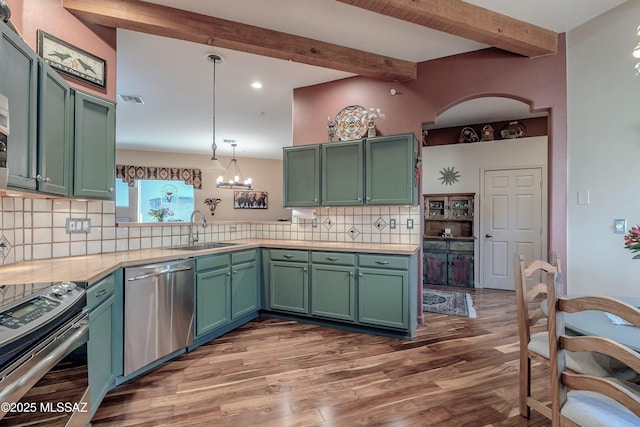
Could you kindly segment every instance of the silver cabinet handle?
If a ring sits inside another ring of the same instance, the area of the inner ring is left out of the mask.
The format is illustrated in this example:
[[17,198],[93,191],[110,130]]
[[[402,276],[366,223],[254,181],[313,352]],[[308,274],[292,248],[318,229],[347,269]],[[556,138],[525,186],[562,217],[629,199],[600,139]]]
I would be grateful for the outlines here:
[[115,191],[114,187],[109,187],[108,190],[109,193],[113,193]]
[[98,298],[106,294],[107,292],[107,290],[105,289],[101,289],[103,290],[98,291],[95,296],[97,298]]
[[327,260],[331,261],[335,261],[339,258],[335,257],[326,257]]
[[233,274],[237,274],[237,270],[235,270],[234,269]]
[[132,281],[141,280],[151,277],[178,272],[191,270],[193,268],[191,267],[179,267],[181,268],[170,269],[166,269],[158,271],[155,271],[151,273],[143,274],[129,278],[128,277],[128,281]]
[[232,273],[228,272],[225,274],[229,277],[232,275],[230,274]]
[[389,263],[388,261],[380,260],[379,260],[374,261],[378,264],[383,265],[385,265]]
[[303,272],[307,272],[307,268],[305,267],[303,267]]
[[295,256],[288,254],[283,255],[284,258],[290,259],[294,257]]

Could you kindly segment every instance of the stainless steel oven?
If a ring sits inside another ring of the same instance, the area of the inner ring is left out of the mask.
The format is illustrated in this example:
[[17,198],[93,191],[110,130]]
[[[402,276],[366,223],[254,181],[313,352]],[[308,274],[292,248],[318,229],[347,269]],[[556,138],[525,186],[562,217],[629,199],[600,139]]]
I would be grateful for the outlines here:
[[0,376],[0,425],[86,426],[90,419],[90,399],[88,379],[87,350],[89,331],[88,316],[86,310],[86,283],[61,282],[45,284],[8,285],[0,286]]

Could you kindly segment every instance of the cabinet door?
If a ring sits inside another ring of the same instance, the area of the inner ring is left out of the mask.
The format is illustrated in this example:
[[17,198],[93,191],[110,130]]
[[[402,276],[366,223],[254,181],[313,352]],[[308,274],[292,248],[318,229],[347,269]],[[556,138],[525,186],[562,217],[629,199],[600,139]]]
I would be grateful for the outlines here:
[[386,327],[405,329],[409,329],[409,306],[411,299],[409,293],[409,275],[407,271],[383,269],[360,268],[358,276],[358,319],[360,323]]
[[354,283],[355,267],[313,264],[311,274],[311,293],[312,297],[311,306],[311,314],[315,316],[320,316],[349,321],[355,321],[355,288]]
[[430,284],[443,285],[447,285],[447,277],[448,267],[447,254],[444,252],[424,252],[423,258],[424,278],[424,283]]
[[113,333],[113,325],[116,321],[118,317],[122,319],[122,313],[116,313],[115,295],[111,295],[104,302],[89,313],[89,339],[87,347],[87,352],[89,371],[89,383],[91,390],[91,414],[95,412],[106,393],[112,385],[115,378],[114,371],[115,361],[113,357],[113,349],[116,344],[113,339],[118,335]]
[[234,319],[246,314],[259,310],[258,304],[257,267],[257,261],[250,262],[232,266],[232,284],[231,307],[231,318]]
[[456,197],[457,196],[452,196],[448,198],[449,219],[466,220],[473,219],[473,199],[466,196]]
[[433,219],[445,219],[446,213],[447,197],[425,197],[425,209],[426,213],[425,218],[426,220]]
[[365,203],[372,205],[412,205],[417,203],[417,189],[415,173],[416,141],[414,134],[403,134],[394,136],[370,138],[365,141],[365,172],[366,176],[365,187],[366,194]]
[[352,142],[344,142],[337,144],[322,144],[322,206],[347,206],[362,205],[364,188],[363,182],[364,178],[363,169],[363,141],[356,141]]
[[219,327],[223,326],[231,321],[231,309],[230,282],[231,274],[228,267],[196,274],[195,293],[196,302],[195,307],[195,337],[197,338]]
[[308,145],[310,146],[292,147],[284,148],[283,155],[284,178],[283,201],[284,207],[312,207],[320,205],[320,150],[319,145]]
[[279,261],[272,261],[270,265],[270,286],[269,305],[271,309],[305,314],[309,314],[309,304],[308,268],[306,263],[285,262]]
[[452,253],[448,255],[448,284],[452,286],[470,287],[474,287],[473,268],[473,262],[474,256],[470,254],[454,254]]
[[115,105],[111,102],[76,90],[75,95],[75,138],[74,142],[75,152],[75,167],[73,196],[97,199],[113,200],[115,194],[114,190],[115,182]]
[[71,151],[70,88],[69,84],[52,68],[44,62],[40,62],[39,86],[38,121],[38,191],[64,196],[70,195],[71,163],[72,158]]
[[37,56],[7,25],[0,21],[0,93],[8,98],[10,119],[10,133],[7,144],[7,164],[9,171],[8,186],[26,189],[36,189],[36,160],[37,80]]

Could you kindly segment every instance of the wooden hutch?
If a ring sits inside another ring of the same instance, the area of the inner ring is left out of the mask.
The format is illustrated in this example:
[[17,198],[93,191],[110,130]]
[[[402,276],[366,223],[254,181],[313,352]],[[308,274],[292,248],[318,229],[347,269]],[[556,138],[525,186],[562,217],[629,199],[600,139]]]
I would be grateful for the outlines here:
[[423,268],[424,274],[422,283],[430,285],[443,285],[463,287],[474,287],[474,252],[475,238],[473,234],[474,205],[475,193],[452,193],[448,194],[424,194],[425,227],[423,242]]

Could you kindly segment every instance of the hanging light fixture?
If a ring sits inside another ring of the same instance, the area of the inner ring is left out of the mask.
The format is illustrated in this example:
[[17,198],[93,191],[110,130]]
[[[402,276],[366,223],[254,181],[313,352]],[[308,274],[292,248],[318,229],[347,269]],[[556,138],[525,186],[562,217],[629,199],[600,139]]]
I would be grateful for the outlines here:
[[233,151],[232,159],[226,169],[224,175],[219,176],[216,183],[216,187],[221,188],[233,189],[234,188],[239,188],[252,189],[252,179],[250,178],[243,179],[242,174],[238,165],[237,160],[235,157],[235,149],[237,145],[233,140],[224,140],[231,142],[231,144]]
[[208,170],[221,173],[226,170],[216,156],[216,151],[217,147],[216,142],[216,65],[224,63],[224,59],[220,56],[213,53],[205,54],[205,59],[213,64],[212,83],[213,90],[212,93],[212,144],[211,146],[212,150],[211,165],[206,169]]

